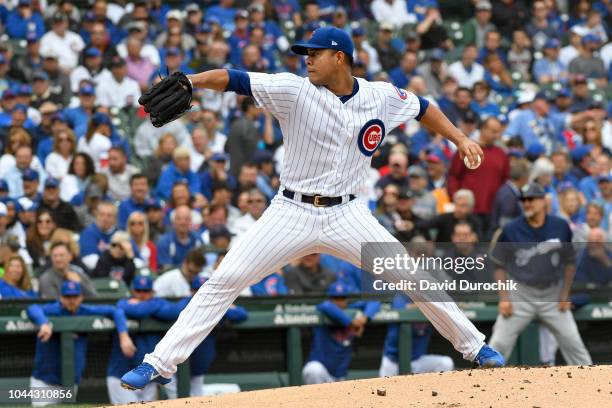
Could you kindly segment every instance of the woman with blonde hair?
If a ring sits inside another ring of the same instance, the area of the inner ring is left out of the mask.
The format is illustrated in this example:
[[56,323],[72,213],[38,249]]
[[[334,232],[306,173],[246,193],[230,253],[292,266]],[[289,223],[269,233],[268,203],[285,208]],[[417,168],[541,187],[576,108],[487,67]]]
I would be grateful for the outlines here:
[[47,157],[45,160],[45,169],[50,177],[54,177],[60,180],[68,174],[69,168],[75,153],[77,142],[74,133],[70,128],[60,130],[54,135],[53,142],[53,150]]
[[127,231],[132,241],[132,244],[137,261],[142,262],[142,266],[148,267],[153,272],[157,272],[157,249],[155,244],[150,240],[149,231],[149,224],[146,215],[141,212],[137,211],[130,214],[127,223]]
[[602,127],[597,121],[590,119],[585,122],[582,133],[582,140],[584,144],[592,145],[593,147],[591,154],[594,158],[602,154],[612,155],[612,152],[602,144]]
[[35,298],[39,295],[32,289],[32,285],[26,264],[22,257],[17,255],[12,255],[5,263],[4,270],[4,274],[0,280],[0,298],[4,299],[11,298]]

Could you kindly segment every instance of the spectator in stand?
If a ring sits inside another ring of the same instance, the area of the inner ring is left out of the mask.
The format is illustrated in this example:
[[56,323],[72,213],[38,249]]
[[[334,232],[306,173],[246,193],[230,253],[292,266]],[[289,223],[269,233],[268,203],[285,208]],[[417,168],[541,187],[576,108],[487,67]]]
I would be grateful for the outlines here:
[[259,189],[253,189],[249,191],[249,204],[247,213],[236,220],[232,227],[232,233],[238,237],[249,229],[263,214],[268,205],[268,201],[265,195]]
[[106,175],[109,183],[109,195],[113,200],[120,201],[130,198],[130,181],[133,176],[139,173],[139,170],[134,166],[128,163],[128,159],[125,151],[122,146],[112,146],[108,152],[108,168],[102,169],[101,173]]
[[151,76],[154,75],[156,67],[149,58],[142,56],[144,43],[141,39],[135,36],[132,36],[127,39],[126,44],[127,54],[125,58],[127,67],[127,77],[137,82],[143,92],[148,88]]
[[149,224],[145,212],[137,211],[133,211],[129,216],[127,220],[127,231],[130,236],[135,256],[135,260],[134,261],[137,268],[148,268],[153,272],[157,272],[157,249],[154,243],[150,238],[149,231]]
[[465,189],[457,190],[453,195],[453,200],[454,208],[453,212],[441,214],[429,220],[419,221],[414,224],[419,229],[425,231],[436,230],[435,241],[440,243],[451,242],[452,235],[455,227],[459,222],[466,222],[471,226],[472,230],[478,237],[482,237],[483,230],[481,221],[474,213],[475,201],[475,197],[472,191]]
[[[242,117],[233,122],[230,129],[225,147],[231,158],[230,165],[230,171],[236,178],[243,163],[252,158],[257,148],[257,143],[260,141],[262,132],[258,129],[258,120],[262,113],[262,109],[256,106],[254,99],[250,97],[246,97],[241,104]],[[267,129],[266,131],[270,132],[272,129]]]
[[394,26],[392,23],[386,22],[380,22],[376,43],[374,47],[378,55],[382,70],[388,72],[398,66],[401,58],[401,53],[393,46],[392,41]]
[[529,174],[529,168],[526,160],[517,160],[510,164],[509,178],[497,191],[492,204],[490,220],[489,233],[492,236],[495,231],[500,227],[504,227],[506,223],[522,214],[522,208],[520,204],[520,189],[527,183]]
[[24,195],[25,192],[24,181],[31,182],[38,180],[38,188],[41,188],[46,178],[46,173],[39,160],[33,155],[31,146],[25,145],[16,149],[15,156],[15,165],[9,168],[7,172],[2,176],[9,186],[9,194],[11,198],[18,198]]
[[301,258],[296,265],[290,267],[285,274],[285,282],[290,294],[321,294],[325,293],[327,288],[337,279],[336,275],[331,271],[320,266],[320,254],[311,254]]
[[586,246],[578,256],[577,262],[575,283],[588,283],[595,284],[599,287],[609,285],[612,281],[612,248],[607,237],[605,232],[600,228],[592,228],[588,235],[588,242]]
[[117,230],[116,224],[117,220],[117,209],[114,203],[102,201],[97,206],[95,213],[95,223],[89,225],[81,232],[79,244],[81,248],[80,255],[87,266],[93,269],[96,264],[99,257],[108,247],[112,236]]
[[367,39],[366,35],[365,30],[362,26],[358,26],[353,28],[352,33],[352,37],[355,49],[355,52],[353,56],[355,62],[357,59],[357,53],[361,51],[365,51],[368,56],[367,71],[368,74],[373,74],[381,71],[381,66],[377,50],[371,45]]
[[40,13],[35,9],[33,7],[31,0],[19,0],[16,7],[6,16],[6,23],[5,30],[9,38],[14,39],[27,39],[29,34],[33,34],[36,38],[41,38],[45,32],[45,28],[43,19]]
[[594,156],[594,160],[591,166],[591,174],[581,179],[578,185],[579,189],[587,201],[591,201],[595,199],[601,199],[602,195],[599,186],[599,182],[602,177],[604,181],[609,177],[612,170],[610,155],[602,154],[598,156]]
[[253,162],[257,165],[258,173],[256,183],[257,188],[264,193],[268,201],[271,201],[277,193],[280,185],[279,177],[274,170],[274,159],[272,153],[267,150],[260,150],[253,156]]
[[486,0],[479,0],[475,6],[475,15],[463,25],[463,42],[466,44],[474,44],[479,48],[483,48],[485,36],[487,32],[495,30],[495,26],[491,23],[492,11],[492,6],[490,2]]
[[[585,222],[576,226],[573,237],[573,242],[578,243],[582,243],[587,242],[589,233],[594,229],[601,228],[603,229],[604,225],[605,210],[602,204],[598,202],[591,202],[585,205]],[[612,234],[608,231],[603,230],[606,232],[606,237],[609,242],[612,238]]]
[[176,208],[173,215],[172,224],[172,230],[159,237],[156,244],[158,251],[158,265],[159,269],[166,269],[170,267],[176,267],[182,263],[189,251],[203,244],[199,237],[192,229],[192,217],[191,210],[188,206],[184,205]]
[[91,116],[86,134],[78,141],[77,149],[80,153],[84,153],[91,157],[97,171],[99,171],[108,165],[108,153],[112,145],[111,137],[113,126],[110,117],[103,113],[97,112]]
[[423,167],[417,165],[413,165],[408,169],[409,183],[409,187],[414,194],[414,204],[412,210],[415,214],[423,219],[428,220],[434,217],[437,213],[437,202],[434,196],[428,189],[428,181],[427,174]]
[[397,151],[389,153],[389,164],[388,166],[389,170],[388,174],[380,178],[376,184],[376,188],[380,194],[385,187],[390,184],[394,184],[400,188],[407,187],[409,183],[408,170],[408,163],[409,165],[408,155],[404,152]]
[[[442,109],[445,114],[452,123],[458,126],[460,121],[465,122],[465,119],[471,114],[472,92],[470,89],[463,87],[458,87],[455,92],[453,103],[443,109]],[[467,136],[471,135],[468,131]]]
[[485,80],[489,86],[495,93],[504,97],[510,96],[513,86],[513,81],[511,76],[499,55],[495,53],[491,53],[484,58],[484,65],[486,69],[485,76]]
[[428,62],[422,63],[417,69],[418,74],[424,79],[427,85],[427,88],[436,99],[442,95],[442,86],[447,76],[447,68],[445,60],[446,54],[442,49],[436,47],[430,54]]
[[402,89],[406,88],[412,76],[416,75],[417,59],[417,54],[411,51],[406,51],[403,56],[398,67],[395,68],[389,72],[389,76],[393,84],[397,87]]
[[582,39],[582,47],[580,48],[579,55],[570,62],[568,70],[572,76],[579,75],[584,75],[586,78],[595,80],[599,86],[605,86],[607,83],[607,76],[608,72],[603,63],[603,60],[598,56],[595,53],[599,47],[600,38],[593,34],[587,34]]
[[85,271],[81,268],[71,263],[73,259],[73,255],[68,244],[64,242],[56,242],[51,245],[49,252],[51,260],[49,267],[42,274],[39,279],[40,296],[45,299],[56,299],[59,297],[61,288],[64,281],[72,281],[81,282],[84,297],[97,297],[97,293]]
[[499,117],[501,112],[498,104],[491,102],[490,97],[490,88],[485,81],[479,81],[473,84],[473,99],[470,105],[470,109],[478,116],[481,121],[485,120],[489,117]]
[[533,66],[533,72],[534,80],[539,84],[546,84],[560,82],[566,82],[568,78],[568,73],[567,68],[561,61],[559,57],[560,42],[555,38],[549,39],[543,47],[544,57],[536,60]]
[[201,195],[200,190],[200,181],[196,174],[190,170],[190,152],[188,148],[184,147],[177,147],[172,154],[173,160],[162,172],[158,181],[156,189],[156,196],[162,199],[169,199],[172,188],[178,181],[186,181],[189,186],[189,190],[193,193],[194,196]]
[[153,289],[158,297],[183,297],[190,296],[191,292],[191,283],[195,277],[201,274],[206,264],[206,259],[200,249],[192,249],[185,255],[184,260],[179,263],[180,266],[165,272],[154,281]]
[[48,252],[52,242],[53,233],[58,229],[56,220],[55,220],[52,212],[47,209],[39,209],[36,214],[35,222],[30,225],[27,231],[26,245],[29,254],[32,260],[32,264],[33,268],[45,269],[48,263]]
[[[218,113],[208,109],[203,109],[202,116],[202,121],[204,128],[207,132],[208,139],[208,144],[207,148],[212,154],[217,153],[223,153],[227,139],[227,136],[219,130],[219,117]],[[210,155],[206,155],[206,159],[210,159]]]
[[253,296],[280,296],[287,295],[289,292],[284,280],[282,269],[269,275],[264,278],[259,282],[249,287]]
[[138,211],[144,213],[146,210],[147,201],[149,197],[149,188],[146,176],[141,173],[137,173],[130,176],[129,184],[130,192],[127,197],[119,204],[118,211],[118,222],[119,228],[124,229],[126,228],[128,218],[133,212]]
[[78,96],[79,104],[74,107],[64,109],[62,113],[77,137],[77,139],[83,137],[86,133],[89,121],[91,117],[95,112],[95,84],[89,81],[81,81],[81,82],[76,92],[78,91]]
[[571,101],[571,105],[569,106],[569,110],[571,113],[575,113],[583,111],[590,109],[593,104],[593,101],[590,95],[587,78],[583,74],[578,74],[574,76],[571,82],[572,97]]
[[68,174],[70,165],[76,152],[76,138],[73,131],[70,129],[65,129],[55,134],[53,138],[53,151],[49,154],[45,160],[45,169],[49,176],[60,180]]
[[95,166],[90,156],[84,153],[76,153],[70,163],[67,174],[61,179],[60,188],[60,196],[63,201],[71,202],[74,197],[78,195],[82,195],[89,184],[93,175],[95,174]]
[[118,56],[114,56],[110,62],[111,75],[105,75],[97,80],[97,103],[108,108],[117,108],[121,109],[127,107],[134,107],[138,106],[138,99],[141,94],[140,87],[138,83],[127,76],[127,66],[125,60]]
[[60,55],[56,50],[48,49],[46,50],[42,50],[40,54],[43,59],[42,69],[49,76],[50,90],[51,94],[57,94],[59,99],[61,102],[61,106],[66,107],[69,105],[72,94],[70,80],[67,74],[60,69],[59,61]]
[[607,147],[603,146],[602,139],[602,131],[601,127],[600,122],[592,119],[587,119],[584,123],[582,132],[581,133],[582,139],[582,143],[586,145],[591,145],[593,146],[591,154],[595,157],[605,155],[609,157],[612,156],[612,152]]
[[53,214],[53,219],[57,220],[57,226],[75,232],[81,231],[82,227],[79,222],[76,212],[71,204],[61,200],[59,187],[61,182],[57,179],[50,177],[45,180],[43,192],[39,205],[39,209],[47,209]]
[[[32,146],[32,141],[31,136],[23,129],[16,128],[9,131],[5,143],[4,153],[0,158],[0,176],[4,177],[10,169],[16,165],[16,153],[19,148],[23,146]],[[32,166],[39,169],[39,160],[34,156]]]
[[488,221],[496,193],[509,177],[510,165],[508,155],[499,147],[495,145],[500,141],[502,126],[499,120],[494,117],[489,117],[480,125],[479,143],[485,154],[485,160],[478,168],[473,170],[467,169],[458,154],[454,156],[450,166],[447,184],[449,194],[453,195],[460,189],[469,189],[475,194],[475,203],[474,212],[482,222],[484,231],[488,230]]
[[129,287],[136,274],[136,267],[134,263],[134,253],[130,237],[125,231],[116,231],[113,235],[110,242],[109,248],[102,252],[91,274],[92,278],[110,278],[119,281],[123,280]]
[[84,81],[91,83],[97,83],[102,78],[110,73],[102,64],[102,55],[99,49],[94,47],[90,47],[85,50],[83,54],[83,63],[71,71],[70,76],[71,88],[74,93],[78,92]]
[[531,78],[530,72],[533,60],[532,51],[532,43],[531,39],[523,29],[517,29],[513,31],[512,43],[508,52],[508,63],[513,72],[519,72],[523,80],[527,80]]
[[38,294],[33,288],[26,263],[21,256],[13,255],[8,258],[4,263],[4,273],[0,279],[0,299],[23,298],[37,298]]
[[541,50],[549,40],[558,38],[560,34],[559,28],[548,20],[549,9],[545,1],[540,0],[536,0],[533,4],[532,10],[533,16],[530,22],[526,26],[526,30],[533,41],[534,50]]
[[460,87],[472,89],[475,83],[484,79],[485,72],[483,66],[476,61],[478,54],[478,49],[476,44],[467,44],[463,50],[462,59],[449,65],[448,70],[448,74],[452,77],[456,79]]
[[63,13],[58,11],[51,17],[51,30],[42,36],[40,43],[40,51],[41,55],[48,50],[53,50],[57,52],[61,69],[68,72],[77,66],[79,54],[85,47],[85,43],[79,35],[69,30],[68,29],[68,17]]
[[374,0],[371,4],[371,11],[374,18],[379,24],[391,24],[394,29],[401,29],[405,24],[416,23],[416,16],[409,14],[405,0]]

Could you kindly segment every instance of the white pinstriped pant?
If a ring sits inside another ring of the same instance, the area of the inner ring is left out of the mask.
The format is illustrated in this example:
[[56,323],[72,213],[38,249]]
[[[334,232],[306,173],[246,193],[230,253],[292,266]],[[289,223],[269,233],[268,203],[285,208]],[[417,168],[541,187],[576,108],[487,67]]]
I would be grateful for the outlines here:
[[[163,377],[170,378],[176,371],[176,366],[187,359],[192,352],[213,329],[243,289],[259,281],[269,274],[296,259],[312,253],[328,253],[361,267],[361,244],[368,242],[398,242],[374,217],[366,206],[358,199],[332,207],[318,207],[289,199],[279,194],[272,201],[270,206],[256,223],[237,240],[209,280],[200,288],[152,353],[146,355],[144,361],[154,366]],[[406,292],[438,331],[468,360],[473,360],[484,343],[484,337],[446,294],[432,295],[416,292]],[[379,276],[389,282],[396,282],[407,277],[404,272],[390,271]]]

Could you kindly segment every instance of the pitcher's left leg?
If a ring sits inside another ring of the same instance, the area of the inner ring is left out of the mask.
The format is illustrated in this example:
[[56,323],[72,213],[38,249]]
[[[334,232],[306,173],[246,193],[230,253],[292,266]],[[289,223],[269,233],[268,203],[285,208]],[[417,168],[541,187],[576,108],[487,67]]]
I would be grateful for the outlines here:
[[[362,243],[380,243],[372,246],[372,253],[383,256],[390,251],[390,247],[396,253],[401,246],[396,238],[385,229],[359,200],[355,200],[349,203],[335,207],[330,212],[324,231],[322,250],[360,267],[362,263]],[[411,298],[440,334],[450,341],[454,347],[466,360],[474,361],[484,344],[484,334],[480,333],[472,323],[444,291],[430,291],[424,292],[408,290],[404,292]],[[395,270],[386,270],[378,276],[388,282],[398,282],[413,278],[404,271]]]

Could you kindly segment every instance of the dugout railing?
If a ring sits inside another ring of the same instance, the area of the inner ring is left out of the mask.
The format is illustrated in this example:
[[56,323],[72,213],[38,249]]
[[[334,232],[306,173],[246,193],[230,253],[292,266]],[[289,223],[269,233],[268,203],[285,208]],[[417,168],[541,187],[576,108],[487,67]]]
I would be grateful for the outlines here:
[[[323,324],[329,324],[326,318],[317,313],[313,304],[299,303],[279,303],[270,310],[252,310],[247,321],[230,327],[238,331],[282,329],[285,331],[286,358],[285,365],[286,385],[300,385],[304,354],[301,329]],[[393,323],[400,324],[399,364],[401,373],[410,373],[410,363],[412,323],[425,322],[425,318],[417,309],[399,310],[391,309],[387,303],[369,324],[378,326]],[[114,331],[114,323],[107,318],[92,316],[90,317],[65,317],[51,318],[55,332],[61,334],[61,356],[74,356],[73,333],[110,333]],[[532,365],[539,365],[537,324],[532,324],[520,337],[511,360],[511,364]],[[20,313],[9,316],[0,316],[0,342],[4,343],[8,336],[35,334],[38,328],[25,316],[23,308]],[[586,305],[575,313],[576,320],[580,322],[589,321],[612,321],[612,305],[608,303]],[[476,323],[493,322],[497,316],[497,307],[489,304],[465,304],[463,309],[468,317]],[[139,321],[129,321],[130,332],[164,332],[170,325],[151,319]],[[187,362],[179,366],[177,375],[179,396],[189,396],[189,367]],[[74,378],[74,358],[62,358],[62,379],[65,386],[71,386]],[[242,374],[228,375],[216,375],[212,373],[207,376],[207,382],[213,382],[217,379],[231,379],[240,385]],[[0,382],[5,386],[13,384],[23,386],[28,378],[12,378],[1,373],[3,378]],[[352,373],[351,378],[359,377],[376,376],[375,370],[364,373]],[[257,373],[244,374],[251,377]]]

